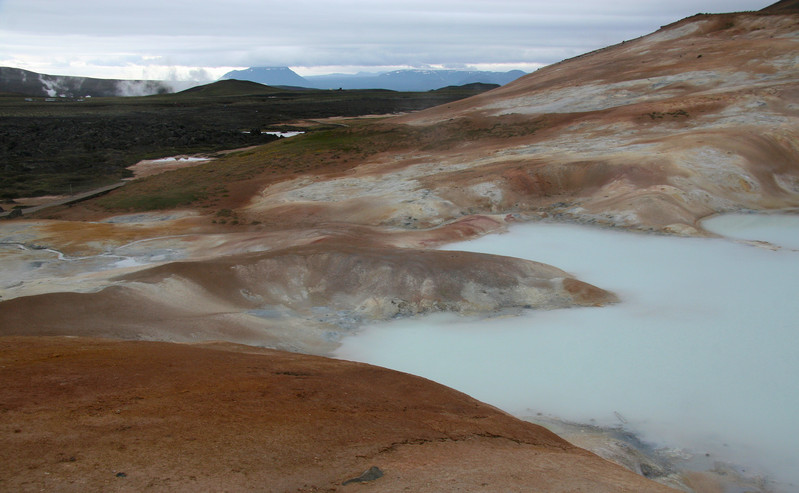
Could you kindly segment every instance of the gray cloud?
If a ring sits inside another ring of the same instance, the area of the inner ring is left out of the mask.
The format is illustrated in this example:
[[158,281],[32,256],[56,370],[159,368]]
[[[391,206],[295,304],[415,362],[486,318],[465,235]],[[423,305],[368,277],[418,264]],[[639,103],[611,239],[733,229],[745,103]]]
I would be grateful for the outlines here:
[[612,4],[583,0],[560,2],[531,0],[470,1],[432,0],[349,0],[333,1],[305,0],[281,1],[235,0],[138,0],[134,2],[113,2],[105,0],[0,0],[0,63],[34,69],[48,67],[66,72],[120,68],[119,72],[184,66],[183,72],[220,67],[267,65],[310,66],[361,66],[507,64],[545,64],[651,32],[660,26],[701,11],[759,10],[769,3],[752,0],[707,0],[698,8],[696,1],[620,0]]

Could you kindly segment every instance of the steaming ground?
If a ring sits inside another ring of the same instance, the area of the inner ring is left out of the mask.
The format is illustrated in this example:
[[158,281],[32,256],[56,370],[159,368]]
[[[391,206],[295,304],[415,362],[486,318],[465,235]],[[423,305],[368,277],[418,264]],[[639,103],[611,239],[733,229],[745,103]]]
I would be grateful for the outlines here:
[[[467,250],[543,260],[616,292],[623,302],[610,307],[539,311],[517,318],[473,319],[443,316],[373,326],[356,336],[344,339],[337,355],[424,376],[458,389],[519,416],[542,413],[577,422],[606,426],[621,425],[660,447],[683,449],[700,457],[707,453],[714,460],[740,464],[748,475],[767,474],[778,491],[793,491],[799,480],[794,464],[795,438],[798,434],[799,396],[792,390],[799,367],[794,351],[799,343],[799,252],[785,248],[766,248],[719,239],[682,239],[555,224],[527,224],[513,227],[510,233],[448,246],[448,250]],[[762,218],[771,229],[784,233],[796,216]],[[797,229],[793,229],[791,241],[797,241]]]

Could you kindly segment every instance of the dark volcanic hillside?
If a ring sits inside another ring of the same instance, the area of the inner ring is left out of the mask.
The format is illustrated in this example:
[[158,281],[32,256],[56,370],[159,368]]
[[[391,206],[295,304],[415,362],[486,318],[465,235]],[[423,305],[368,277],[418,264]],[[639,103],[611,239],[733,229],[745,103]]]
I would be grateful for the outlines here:
[[210,152],[267,143],[277,139],[273,136],[252,132],[299,120],[368,114],[387,114],[417,110],[470,96],[485,89],[469,87],[433,93],[397,93],[390,91],[353,91],[285,90],[245,81],[227,80],[193,88],[180,93],[136,98],[93,98],[82,100],[63,98],[26,100],[18,95],[0,96],[0,161],[5,165],[0,180],[0,199],[67,193],[109,184],[131,175],[125,168],[141,160],[187,153]]
[[231,79],[219,81],[204,85],[193,87],[177,93],[185,96],[198,97],[222,97],[243,96],[274,93],[280,91],[280,89],[252,81]]
[[101,79],[84,77],[50,75],[37,73],[20,69],[5,67],[0,67],[0,92],[16,93],[34,97],[87,97],[141,96],[155,94],[163,94],[172,92],[171,86],[162,81]]

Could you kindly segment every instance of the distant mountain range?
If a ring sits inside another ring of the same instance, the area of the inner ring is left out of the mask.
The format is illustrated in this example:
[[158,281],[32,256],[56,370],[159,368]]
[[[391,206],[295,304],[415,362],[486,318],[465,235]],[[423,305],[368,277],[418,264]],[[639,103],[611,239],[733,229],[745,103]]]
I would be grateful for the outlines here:
[[[284,93],[294,90],[300,92],[310,93],[327,91],[310,88],[294,88],[283,86],[270,86],[246,80],[234,79],[223,79],[208,84],[196,86],[176,93],[174,97],[211,97],[250,96],[259,94]],[[469,95],[482,93],[500,87],[498,84],[481,83],[477,82],[455,86],[448,86],[426,92],[436,93],[455,92],[465,97]],[[386,92],[390,93],[394,91],[380,89],[374,90],[368,89],[364,90],[351,90],[366,93]]]
[[[506,72],[445,70],[401,70],[383,73],[338,74],[302,77],[287,67],[254,67],[227,73],[220,80],[236,80],[249,81],[271,86],[317,89],[385,89],[399,91],[428,91],[453,86],[464,86],[474,84],[503,85],[526,74],[518,70]],[[53,75],[43,74],[11,67],[0,67],[0,93],[12,93],[32,97],[66,97],[71,98],[90,97],[139,96],[171,93],[185,88],[201,85],[205,82],[142,80],[125,80]],[[474,86],[478,92],[489,88]]]
[[253,67],[248,69],[231,71],[222,76],[219,80],[225,80],[230,79],[255,82],[266,85],[277,86],[311,87],[306,79],[297,74],[287,67]]
[[289,86],[322,89],[387,89],[399,91],[427,91],[449,86],[458,86],[475,83],[482,83],[504,85],[524,75],[523,71],[517,70],[506,72],[447,70],[422,70],[416,69],[400,70],[382,73],[337,74],[302,77],[287,67],[253,67],[229,72],[220,78],[245,80],[273,86]]
[[84,77],[48,75],[15,68],[0,67],[0,93],[16,93],[27,96],[38,97],[82,97],[139,96],[174,92],[174,88],[168,82],[149,80],[130,80],[100,79]]

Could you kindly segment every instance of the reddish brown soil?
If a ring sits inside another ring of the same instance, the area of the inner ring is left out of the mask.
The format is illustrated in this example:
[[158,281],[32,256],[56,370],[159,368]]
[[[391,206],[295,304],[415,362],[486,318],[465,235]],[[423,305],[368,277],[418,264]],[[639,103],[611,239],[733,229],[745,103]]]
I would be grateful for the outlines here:
[[[7,491],[425,491],[671,491],[571,445],[541,427],[514,418],[458,392],[420,378],[362,364],[226,344],[195,346],[150,342],[115,342],[93,338],[0,338],[0,489]],[[341,484],[374,466],[385,474],[369,484]]]

